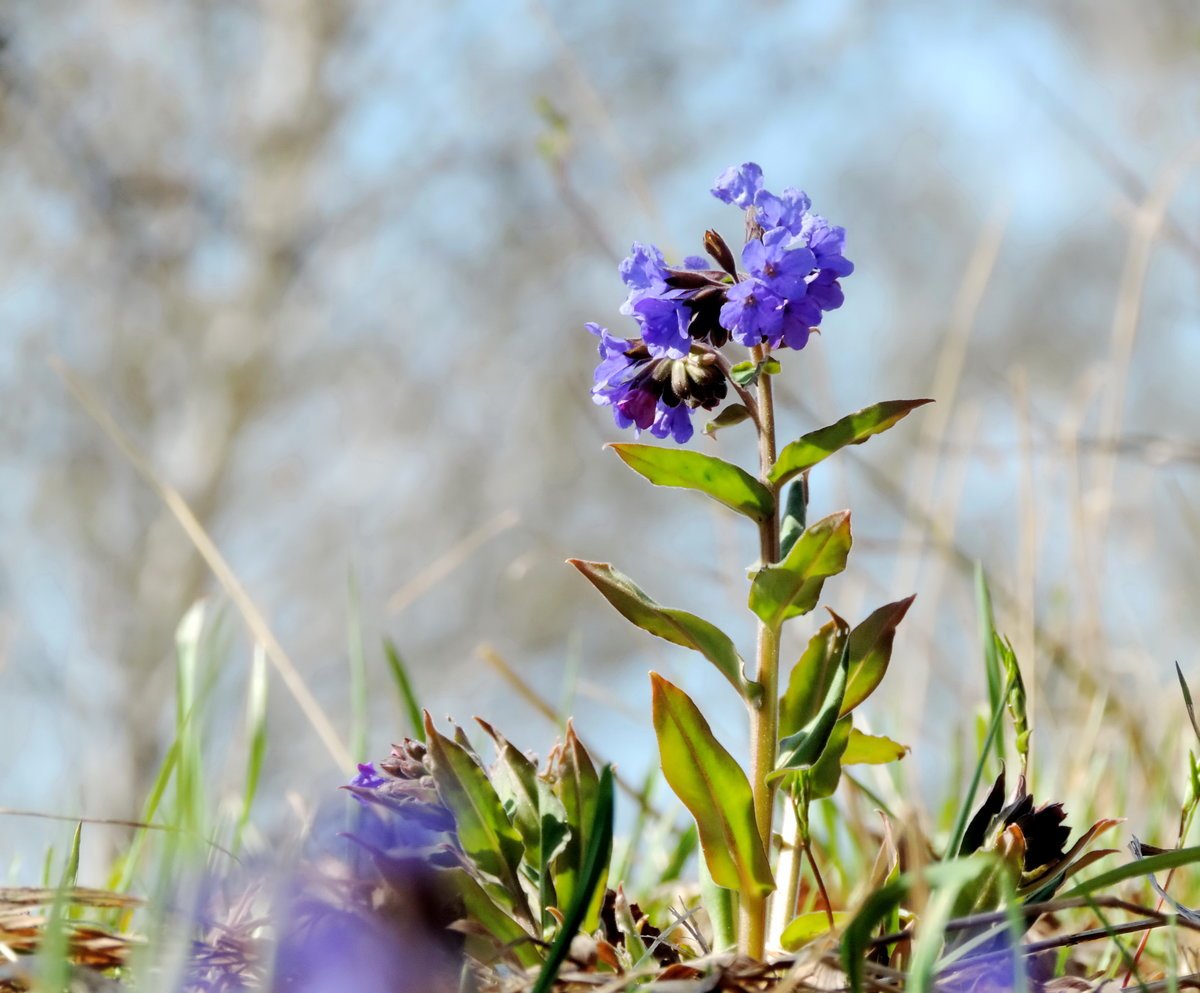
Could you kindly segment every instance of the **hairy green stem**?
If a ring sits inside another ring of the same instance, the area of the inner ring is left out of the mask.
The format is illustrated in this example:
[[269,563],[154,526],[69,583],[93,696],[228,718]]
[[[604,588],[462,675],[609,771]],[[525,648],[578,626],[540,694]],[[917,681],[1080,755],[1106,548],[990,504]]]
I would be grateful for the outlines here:
[[[765,852],[770,859],[773,822],[774,785],[767,780],[775,765],[778,731],[779,629],[760,620],[758,627],[756,680],[763,689],[758,702],[750,705],[751,767],[751,783],[756,821]],[[759,377],[757,389],[760,471],[762,482],[775,492],[768,478],[776,459],[776,441],[771,376],[764,374]],[[748,900],[743,898],[739,932],[739,951],[753,958],[762,959],[765,949],[767,903],[765,899]],[[760,526],[760,566],[776,563],[779,557],[779,511],[777,505]],[[753,360],[759,364],[768,356],[767,348],[760,346],[752,350]]]

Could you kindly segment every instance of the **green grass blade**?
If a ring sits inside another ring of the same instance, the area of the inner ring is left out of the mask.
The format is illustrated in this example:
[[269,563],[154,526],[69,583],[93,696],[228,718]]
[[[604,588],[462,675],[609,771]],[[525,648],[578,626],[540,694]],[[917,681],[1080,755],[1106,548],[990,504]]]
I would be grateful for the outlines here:
[[265,651],[261,645],[255,645],[247,694],[246,727],[248,744],[246,769],[240,817],[235,836],[235,846],[249,822],[250,813],[256,796],[263,766],[267,741],[267,704],[268,684]]
[[[960,805],[948,846],[945,850],[946,856],[952,858],[958,854],[969,822],[976,792],[982,779],[988,756],[999,732],[1005,710],[1002,704],[995,709],[968,788]],[[1005,697],[1011,686],[1005,689]]]
[[422,714],[423,709],[415,691],[410,675],[396,646],[390,638],[384,638],[384,653],[394,683],[399,694],[406,715],[410,724],[412,737],[422,742],[425,742],[425,732]]
[[979,635],[983,654],[988,691],[989,705],[993,713],[1003,705],[1003,678],[995,638],[996,634],[991,596],[986,577],[981,563],[977,562],[975,568],[975,582]]
[[1200,846],[1194,846],[1144,858],[1102,873],[1082,883],[1061,895],[1062,899],[1070,899],[1084,897],[1103,890],[1130,879],[1134,879],[1163,871],[1200,863]]

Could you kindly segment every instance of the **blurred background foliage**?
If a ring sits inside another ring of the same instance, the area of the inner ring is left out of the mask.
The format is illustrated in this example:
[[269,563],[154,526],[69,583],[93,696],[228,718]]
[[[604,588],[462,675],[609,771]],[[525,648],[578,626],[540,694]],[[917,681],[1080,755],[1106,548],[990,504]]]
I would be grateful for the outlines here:
[[[213,690],[229,755],[237,751],[252,648],[237,614],[160,498],[70,393],[51,358],[69,367],[196,513],[339,729],[351,722],[347,630],[361,623],[370,692],[368,755],[407,732],[379,643],[392,636],[434,714],[482,715],[543,756],[556,734],[476,651],[485,641],[555,705],[572,711],[592,749],[637,779],[655,762],[645,672],[652,664],[695,694],[725,694],[719,676],[625,626],[562,562],[569,555],[614,561],[661,601],[700,612],[745,637],[751,629],[730,577],[754,557],[754,538],[704,503],[652,491],[599,449],[619,433],[587,397],[596,341],[581,326],[592,319],[623,331],[615,263],[634,239],[655,241],[674,257],[697,252],[705,226],[737,238],[742,221],[705,192],[723,167],[754,158],[772,186],[803,185],[820,212],[849,229],[847,302],[806,350],[784,362],[784,437],[885,397],[934,396],[939,404],[813,477],[813,516],[853,507],[856,566],[826,587],[826,600],[848,618],[917,591],[885,689],[866,709],[873,728],[916,746],[903,774],[932,801],[945,797],[983,694],[970,570],[983,562],[1033,695],[1036,764],[1061,791],[1088,781],[1096,804],[1170,822],[1185,742],[1171,665],[1197,666],[1200,434],[1195,385],[1200,368],[1200,10],[1191,1],[754,4],[384,3],[373,0],[8,0],[0,6],[0,379],[6,414],[0,422],[0,676],[7,754],[0,806],[91,817],[135,818],[171,732],[174,626],[198,596],[224,604],[231,639]],[[286,692],[272,688],[266,792],[308,806],[343,778]],[[32,875],[54,824],[0,817],[0,846],[18,879]],[[85,864],[104,864],[123,833],[86,835]],[[730,745],[743,737],[732,696],[714,726]],[[730,429],[716,445],[750,462],[749,439]]]

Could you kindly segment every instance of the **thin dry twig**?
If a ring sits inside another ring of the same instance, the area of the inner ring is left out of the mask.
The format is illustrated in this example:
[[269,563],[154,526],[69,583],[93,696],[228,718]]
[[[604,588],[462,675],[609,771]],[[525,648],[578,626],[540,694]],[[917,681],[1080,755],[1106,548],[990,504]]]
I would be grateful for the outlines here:
[[492,539],[518,524],[520,519],[518,513],[512,509],[508,509],[471,531],[392,594],[387,603],[387,610],[394,614],[404,610],[463,565],[475,551]]
[[254,639],[262,645],[267,656],[336,764],[344,770],[353,771],[354,761],[325,712],[282,647],[262,613],[212,539],[180,493],[159,475],[131,438],[119,425],[99,400],[59,357],[53,355],[49,361],[81,406],[125,456],[136,471],[157,494],[174,517],[243,617]]

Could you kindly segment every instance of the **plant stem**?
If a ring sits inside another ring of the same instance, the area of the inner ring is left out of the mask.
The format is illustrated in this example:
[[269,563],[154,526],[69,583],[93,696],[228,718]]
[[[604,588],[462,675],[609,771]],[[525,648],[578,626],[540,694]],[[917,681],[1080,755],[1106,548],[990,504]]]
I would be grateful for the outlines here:
[[[773,821],[774,786],[766,779],[775,766],[777,741],[779,633],[778,628],[760,621],[758,627],[756,680],[763,689],[757,704],[750,705],[751,763],[751,783],[756,821],[765,853],[770,858]],[[760,470],[762,482],[774,492],[768,478],[777,457],[771,376],[764,374],[759,377],[757,388]],[[739,930],[739,951],[752,958],[762,959],[765,949],[767,904],[765,899],[747,900],[744,895]],[[760,523],[760,567],[779,561],[779,513],[777,505],[767,519]],[[764,345],[752,349],[753,360],[760,364],[768,355]]]

